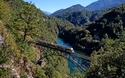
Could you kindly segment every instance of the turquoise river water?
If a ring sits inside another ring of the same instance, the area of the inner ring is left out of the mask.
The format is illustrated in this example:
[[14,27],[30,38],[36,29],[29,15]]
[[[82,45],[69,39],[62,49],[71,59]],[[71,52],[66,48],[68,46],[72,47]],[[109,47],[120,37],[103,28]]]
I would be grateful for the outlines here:
[[[58,39],[58,44],[69,47],[71,48],[72,46],[68,43],[64,42],[63,39],[59,38]],[[68,66],[70,70],[70,72],[73,72],[75,67],[76,68],[77,68],[72,62],[67,59],[68,63]],[[83,52],[76,50],[73,51],[80,54],[85,54]],[[75,58],[75,59],[80,60],[84,61],[83,60],[83,59],[76,57]]]

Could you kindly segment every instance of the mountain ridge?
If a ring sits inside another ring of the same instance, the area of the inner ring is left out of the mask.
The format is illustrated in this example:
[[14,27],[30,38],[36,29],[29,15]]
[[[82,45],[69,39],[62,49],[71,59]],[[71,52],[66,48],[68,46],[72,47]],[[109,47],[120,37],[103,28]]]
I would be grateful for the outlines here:
[[112,0],[99,0],[95,2],[94,2],[89,5],[85,7],[86,9],[91,11],[95,10],[99,10],[107,8],[111,8],[119,5],[125,3],[125,0],[114,0],[116,1]]
[[85,10],[85,7],[81,6],[83,5],[77,4],[75,5],[74,5],[65,9],[62,9],[58,10],[51,14],[51,16],[55,16],[65,14],[63,13],[71,12],[69,13],[76,11],[80,11]]
[[41,11],[46,15],[51,15],[52,13],[45,11]]
[[97,1],[96,1],[92,3],[85,7],[80,4],[78,4],[72,5],[72,6],[65,9],[62,9],[58,10],[51,14],[51,16],[56,16],[64,14],[67,12],[72,13],[70,12],[78,11],[87,10],[92,11],[99,10],[103,10],[103,9],[115,7],[121,4],[125,3],[125,0],[114,0],[116,1],[112,0],[99,0]]

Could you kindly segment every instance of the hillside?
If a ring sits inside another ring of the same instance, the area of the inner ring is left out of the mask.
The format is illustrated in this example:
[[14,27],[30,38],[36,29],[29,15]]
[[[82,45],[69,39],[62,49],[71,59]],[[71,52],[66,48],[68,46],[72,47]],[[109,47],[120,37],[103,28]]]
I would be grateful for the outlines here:
[[85,7],[87,10],[92,10],[90,11],[97,10],[101,10],[107,8],[111,8],[119,5],[125,3],[125,0],[114,0],[116,1],[112,0],[99,0]]
[[68,69],[67,61],[66,59],[62,57],[57,55],[58,52],[54,50],[40,46],[34,45],[36,44],[31,44],[30,41],[38,41],[42,39],[43,40],[49,41],[55,43],[57,43],[57,38],[58,28],[64,28],[68,30],[74,27],[72,24],[67,21],[63,21],[53,17],[49,17],[43,14],[40,10],[35,7],[35,5],[25,2],[22,0],[0,0],[0,54],[0,78],[46,78],[67,78],[66,75],[69,75],[70,77],[70,73]]

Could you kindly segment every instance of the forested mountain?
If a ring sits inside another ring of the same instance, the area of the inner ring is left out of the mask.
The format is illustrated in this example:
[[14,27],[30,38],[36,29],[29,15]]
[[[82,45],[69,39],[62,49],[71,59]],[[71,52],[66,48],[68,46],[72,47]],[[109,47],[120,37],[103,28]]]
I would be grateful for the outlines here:
[[86,7],[83,7],[83,6],[79,4],[72,6],[68,8],[59,10],[53,13],[51,16],[54,16],[61,19],[66,20],[72,23],[76,26],[82,26],[86,24],[86,23],[93,22],[93,21],[98,19],[99,18],[111,8],[119,5],[125,3],[125,0],[114,0],[116,1],[112,0],[100,0],[98,1],[97,1],[91,4]]
[[[86,38],[88,38],[88,41],[90,36],[90,41],[94,39],[100,40],[101,39],[105,37],[106,36],[108,36],[110,38],[116,39],[122,32],[124,28],[124,21],[125,23],[124,16],[124,5],[121,5],[121,6],[108,11],[107,13],[102,16],[99,20],[97,20],[94,22],[87,25],[85,29],[84,25],[83,27],[76,27],[75,29],[67,30],[69,31],[65,30],[64,31],[62,35],[61,33],[63,32],[60,32],[60,36],[64,36],[64,39],[69,40],[67,41],[72,43],[70,44],[76,44],[77,46],[80,45],[85,48],[87,47],[88,48],[86,45],[86,43],[84,43],[84,38],[86,42]],[[69,37],[71,38],[68,38]]]
[[57,15],[56,17],[62,19],[62,20],[66,20],[70,22],[76,26],[83,26],[88,23],[93,22],[95,20],[99,19],[102,15],[108,11],[108,9],[104,9],[104,10],[93,11],[89,11],[85,10],[72,12],[73,13],[68,12],[61,15]]
[[125,3],[125,0],[114,0],[116,1],[112,0],[99,0],[95,2],[94,2],[89,5],[85,7],[79,4],[77,4],[65,9],[62,9],[58,10],[52,14],[50,15],[53,16],[60,16],[64,14],[69,13],[80,11],[84,10],[91,11],[100,10],[107,9],[118,6],[119,5]]
[[60,33],[60,37],[61,37],[72,44],[73,47],[74,45],[74,48],[80,49],[85,52],[89,54],[91,50],[91,61],[90,66],[85,73],[85,76],[88,78],[124,78],[125,76],[125,39],[125,4],[124,4],[122,5],[121,5],[112,9],[113,10],[107,11],[109,12],[105,14],[98,20],[97,20],[91,24],[89,24],[87,28],[82,27],[78,27],[74,29],[74,28],[70,30],[66,31],[66,30],[63,31],[63,35],[61,31]]
[[65,9],[61,9],[57,11],[50,15],[52,16],[56,16],[64,14],[68,12],[71,13],[72,12],[85,10],[85,9],[82,5],[79,4],[75,5],[74,5],[70,7]]
[[90,11],[95,10],[102,10],[102,9],[114,7],[119,5],[125,3],[125,0],[99,0],[91,4],[84,8],[88,9],[86,10],[92,10]]

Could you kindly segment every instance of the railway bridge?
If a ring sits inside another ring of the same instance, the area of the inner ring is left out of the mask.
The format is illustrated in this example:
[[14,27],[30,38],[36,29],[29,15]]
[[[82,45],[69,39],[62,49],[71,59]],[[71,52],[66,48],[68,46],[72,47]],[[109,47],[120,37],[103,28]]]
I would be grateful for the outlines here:
[[37,41],[31,41],[31,43],[41,46],[47,47],[50,48],[57,50],[59,50],[61,53],[62,51],[61,56],[62,56],[66,58],[72,62],[79,68],[82,70],[85,70],[86,68],[86,66],[80,61],[82,60],[75,59],[73,56],[81,58],[89,62],[90,61],[90,57],[85,55],[79,54],[74,52],[73,48],[69,48],[69,47],[57,44],[52,43],[44,40],[40,40],[40,41],[35,42]]

